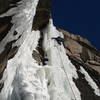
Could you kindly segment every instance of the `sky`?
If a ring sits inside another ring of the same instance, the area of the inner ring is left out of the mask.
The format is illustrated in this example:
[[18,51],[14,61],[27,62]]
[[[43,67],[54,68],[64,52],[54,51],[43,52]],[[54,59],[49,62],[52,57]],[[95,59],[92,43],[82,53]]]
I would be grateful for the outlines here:
[[54,21],[54,25],[58,27],[69,31],[70,32],[75,33],[73,34],[78,34],[85,38],[87,38],[94,46],[100,50],[100,0],[52,0],[52,16]]

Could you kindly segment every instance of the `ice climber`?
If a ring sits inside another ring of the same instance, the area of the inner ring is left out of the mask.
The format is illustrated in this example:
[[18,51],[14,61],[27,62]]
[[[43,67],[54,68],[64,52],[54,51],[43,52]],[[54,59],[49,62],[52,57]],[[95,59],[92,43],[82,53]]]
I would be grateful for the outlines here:
[[58,37],[54,37],[51,39],[55,39],[59,45],[62,45],[60,44],[64,42],[64,38],[63,38],[59,36]]

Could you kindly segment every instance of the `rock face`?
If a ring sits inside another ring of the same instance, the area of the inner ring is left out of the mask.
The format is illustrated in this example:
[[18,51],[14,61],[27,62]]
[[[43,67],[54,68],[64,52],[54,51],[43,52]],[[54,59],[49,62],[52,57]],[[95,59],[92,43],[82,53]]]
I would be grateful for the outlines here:
[[64,39],[65,39],[64,45],[66,50],[66,53],[69,57],[70,55],[73,59],[77,59],[77,61],[82,63],[98,72],[100,75],[100,52],[93,46],[91,44],[87,39],[83,38],[79,35],[75,35],[66,31],[59,29],[57,30],[61,31],[64,35]]
[[46,27],[49,22],[49,20],[51,17],[50,13],[51,13],[50,9],[51,11],[51,3],[50,2],[52,1],[48,0],[39,0],[39,2],[37,6],[36,14],[34,18],[33,25],[32,29],[35,30],[41,30]]

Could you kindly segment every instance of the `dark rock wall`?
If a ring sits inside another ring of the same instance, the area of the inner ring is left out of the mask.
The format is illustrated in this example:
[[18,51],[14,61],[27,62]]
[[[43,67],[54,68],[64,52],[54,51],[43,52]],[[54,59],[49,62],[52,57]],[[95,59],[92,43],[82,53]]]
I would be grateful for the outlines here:
[[66,54],[75,58],[79,60],[77,61],[80,62],[80,61],[85,64],[89,67],[93,69],[99,73],[100,75],[100,52],[93,46],[91,44],[87,39],[80,37],[82,36],[76,35],[75,35],[66,31],[59,29],[57,30],[61,31],[64,35],[64,41],[65,39],[64,44],[64,46],[66,50]]
[[16,6],[17,2],[21,1],[19,0],[0,0],[0,14],[2,14],[6,12],[11,8]]
[[75,84],[79,90],[81,94],[81,99],[84,100],[99,100],[100,98],[100,96],[97,96],[94,92],[94,90],[89,84],[85,78],[85,76],[82,72],[81,74],[80,67],[83,67],[84,69],[90,76],[100,89],[100,75],[94,70],[90,68],[86,65],[83,63],[78,61],[76,58],[69,56],[69,58],[72,63],[75,67],[77,71],[78,77],[78,79],[74,79],[73,77],[73,82],[74,80]]
[[32,29],[35,30],[41,30],[46,27],[46,26],[49,22],[49,20],[51,16],[51,0],[39,0],[39,2],[37,6],[36,14],[34,18],[33,25]]

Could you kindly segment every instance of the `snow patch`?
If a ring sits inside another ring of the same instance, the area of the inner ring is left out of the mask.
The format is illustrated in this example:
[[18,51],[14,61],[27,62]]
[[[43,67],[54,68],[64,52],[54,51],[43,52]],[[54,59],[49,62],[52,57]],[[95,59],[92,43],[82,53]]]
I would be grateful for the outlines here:
[[90,86],[94,89],[94,93],[99,96],[100,96],[100,90],[96,84],[90,76],[85,70],[83,67],[80,67],[80,72],[85,75],[85,78]]

